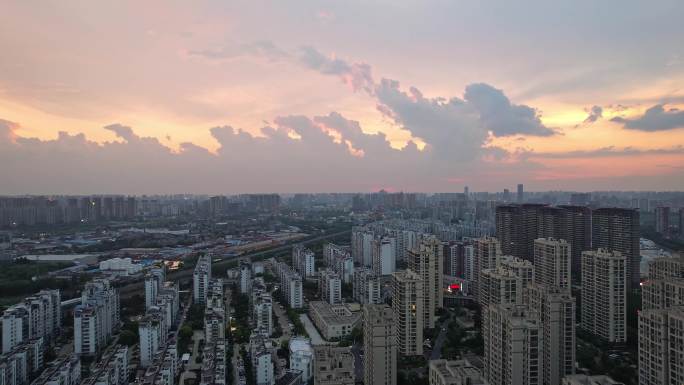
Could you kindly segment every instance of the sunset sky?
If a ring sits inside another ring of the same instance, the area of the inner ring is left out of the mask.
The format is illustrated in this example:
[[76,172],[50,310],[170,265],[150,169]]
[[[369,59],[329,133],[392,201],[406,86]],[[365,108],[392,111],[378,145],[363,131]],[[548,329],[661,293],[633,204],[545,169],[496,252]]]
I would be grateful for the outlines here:
[[342,191],[461,191],[466,184],[473,191],[499,191],[523,182],[528,190],[683,190],[684,178],[684,1],[529,1],[427,0],[253,1],[60,1],[2,1],[0,14],[0,194],[319,192]]

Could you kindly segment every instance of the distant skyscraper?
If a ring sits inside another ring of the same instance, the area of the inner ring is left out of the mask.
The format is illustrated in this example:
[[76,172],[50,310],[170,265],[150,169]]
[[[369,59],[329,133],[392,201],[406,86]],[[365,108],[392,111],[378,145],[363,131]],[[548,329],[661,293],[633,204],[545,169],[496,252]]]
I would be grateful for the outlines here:
[[658,206],[655,210],[655,229],[657,233],[664,235],[668,235],[669,233],[670,222],[669,221],[670,211],[670,207],[662,206]]
[[507,203],[510,202],[510,190],[508,189],[504,189],[503,192],[503,201]]
[[679,209],[679,222],[678,224],[680,237],[683,238],[684,238],[684,207]]
[[570,203],[573,205],[583,206],[588,205],[591,199],[591,194],[589,193],[572,193],[571,196]]
[[397,323],[394,317],[392,309],[385,305],[363,305],[363,344],[365,352],[364,359],[364,385],[396,385],[397,381],[397,342],[396,327]]
[[610,252],[600,249],[596,251],[585,251],[582,256],[582,300],[581,325],[584,330],[611,343],[623,343],[627,341],[626,330],[626,283],[627,279],[626,272],[626,259],[620,252]]
[[521,205],[501,205],[496,207],[496,235],[501,243],[501,250],[504,255],[511,255],[532,261],[534,249],[533,241],[539,237],[539,224],[542,210],[548,206],[540,204],[523,204]]
[[617,251],[624,255],[627,261],[627,265],[628,289],[634,288],[638,287],[640,280],[640,249],[639,242],[640,234],[639,211],[631,209],[613,208],[603,208],[592,211],[592,248],[597,249],[601,248],[610,251]]
[[582,206],[572,206],[567,205],[558,207],[564,210],[564,221],[565,227],[561,234],[555,236],[556,238],[565,239],[570,245],[572,260],[572,279],[578,281],[581,277],[581,257],[583,251],[591,250],[591,211],[588,207]]
[[524,201],[524,191],[523,184],[518,184],[517,187],[517,202],[519,203],[523,203]]

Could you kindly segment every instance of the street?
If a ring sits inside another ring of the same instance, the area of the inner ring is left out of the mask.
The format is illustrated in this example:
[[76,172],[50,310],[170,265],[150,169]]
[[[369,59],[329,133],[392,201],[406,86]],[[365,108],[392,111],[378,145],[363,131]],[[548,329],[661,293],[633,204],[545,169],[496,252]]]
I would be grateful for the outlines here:
[[426,360],[436,360],[441,358],[441,353],[442,347],[446,338],[449,323],[453,317],[450,312],[450,316],[443,322],[439,326],[439,333],[437,337],[433,342],[432,349],[428,356],[426,351]]

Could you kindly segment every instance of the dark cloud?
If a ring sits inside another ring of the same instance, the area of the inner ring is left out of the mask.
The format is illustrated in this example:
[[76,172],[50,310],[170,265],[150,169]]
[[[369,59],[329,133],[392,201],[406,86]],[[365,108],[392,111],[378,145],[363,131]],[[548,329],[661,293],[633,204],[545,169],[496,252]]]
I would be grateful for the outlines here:
[[587,118],[583,121],[584,124],[588,124],[593,123],[597,121],[603,117],[603,108],[600,106],[594,105],[589,109]]
[[630,119],[619,117],[614,117],[611,121],[623,124],[624,128],[650,132],[671,130],[673,129],[684,128],[684,111],[674,108],[666,110],[662,104],[658,104],[648,109],[641,117]]
[[[0,180],[4,180],[2,194],[40,193],[141,193],[178,192],[213,193],[270,191],[287,192],[310,191],[368,191],[384,187],[418,190],[432,188],[434,177],[448,172],[461,173],[461,166],[447,163],[434,165],[428,152],[420,152],[412,142],[402,150],[393,149],[384,134],[365,134],[357,122],[345,118],[336,112],[328,115],[310,118],[302,116],[285,116],[274,119],[273,125],[263,127],[259,136],[228,126],[215,127],[209,130],[220,146],[215,153],[191,143],[183,143],[178,150],[172,150],[154,138],[140,137],[129,127],[119,124],[108,125],[105,129],[116,134],[118,140],[100,144],[89,140],[82,134],[72,135],[62,132],[53,140],[15,137],[13,125],[0,121]],[[403,170],[397,174],[390,170]]]
[[470,160],[478,157],[487,138],[487,132],[482,127],[475,112],[462,100],[455,98],[448,100],[441,98],[425,98],[417,88],[410,88],[408,92],[401,91],[399,81],[383,79],[374,91],[379,103],[378,110],[397,124],[411,132],[413,136],[423,139],[440,159],[452,159],[457,161]]
[[363,63],[350,63],[342,59],[326,56],[314,48],[309,46],[301,47],[300,61],[307,67],[323,74],[337,76],[346,84],[352,87],[354,91],[362,90],[371,93],[373,89],[374,83],[370,65]]
[[502,91],[484,83],[468,85],[463,98],[478,111],[482,124],[496,136],[526,135],[543,136],[549,136],[555,134],[554,130],[544,126],[537,111],[529,106],[512,104]]

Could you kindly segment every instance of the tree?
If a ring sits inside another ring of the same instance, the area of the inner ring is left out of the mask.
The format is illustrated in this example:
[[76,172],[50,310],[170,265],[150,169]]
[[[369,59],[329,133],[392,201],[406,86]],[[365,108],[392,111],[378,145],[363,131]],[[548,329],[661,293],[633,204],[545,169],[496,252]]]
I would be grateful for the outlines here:
[[186,324],[185,324],[180,328],[179,333],[179,338],[182,339],[188,339],[192,338],[193,332],[192,328]]
[[136,334],[129,330],[123,330],[120,334],[119,339],[119,343],[130,347],[131,346],[138,342],[138,337]]

